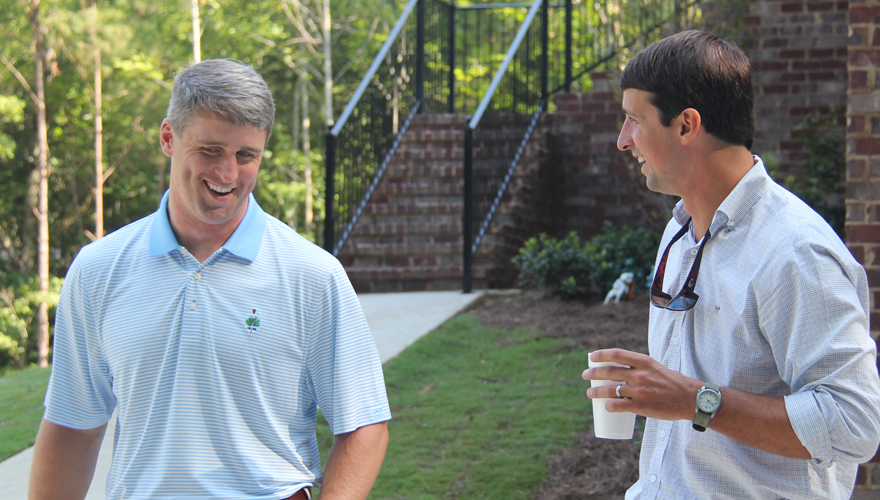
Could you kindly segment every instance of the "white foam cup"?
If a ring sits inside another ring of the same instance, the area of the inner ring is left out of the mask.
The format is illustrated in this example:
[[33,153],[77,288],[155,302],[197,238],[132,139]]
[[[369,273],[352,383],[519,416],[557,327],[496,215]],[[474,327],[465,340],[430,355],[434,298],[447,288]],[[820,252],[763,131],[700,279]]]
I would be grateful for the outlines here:
[[[633,435],[636,414],[631,412],[608,412],[605,407],[608,398],[598,398],[592,399],[593,417],[596,438],[613,439],[632,439]],[[612,362],[594,362],[588,358],[588,368],[607,366],[614,366],[626,368],[630,366]],[[609,385],[622,385],[626,382],[607,380],[591,380],[591,387],[599,387]]]

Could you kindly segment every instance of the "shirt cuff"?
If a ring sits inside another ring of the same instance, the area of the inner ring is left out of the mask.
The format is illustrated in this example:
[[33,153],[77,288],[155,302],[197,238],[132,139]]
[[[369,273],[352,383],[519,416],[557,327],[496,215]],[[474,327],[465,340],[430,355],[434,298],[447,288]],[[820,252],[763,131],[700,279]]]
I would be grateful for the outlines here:
[[812,457],[813,464],[825,468],[832,466],[834,454],[829,427],[816,396],[813,391],[803,391],[784,397],[785,406],[790,422],[795,433]]

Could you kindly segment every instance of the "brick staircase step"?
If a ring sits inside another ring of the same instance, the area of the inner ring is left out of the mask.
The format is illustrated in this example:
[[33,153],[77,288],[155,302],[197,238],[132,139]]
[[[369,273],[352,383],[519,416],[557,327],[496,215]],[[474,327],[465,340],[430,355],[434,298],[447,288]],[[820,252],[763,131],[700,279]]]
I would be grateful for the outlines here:
[[444,203],[440,202],[432,203],[421,203],[417,205],[411,205],[399,203],[391,204],[367,204],[364,210],[364,215],[405,215],[444,214],[461,214],[463,209],[463,201],[460,200],[454,203]]
[[402,222],[398,223],[390,222],[379,222],[371,223],[367,220],[362,220],[354,229],[350,237],[353,238],[373,236],[385,236],[405,234],[410,235],[434,235],[438,234],[445,235],[451,234],[460,236],[462,232],[462,221],[460,215],[451,221],[435,222]]
[[[382,292],[428,290],[453,290],[461,288],[463,240],[463,130],[467,117],[463,115],[424,115],[416,116],[339,256],[357,292]],[[497,180],[505,175],[510,166],[509,147],[498,142],[510,134],[504,128],[507,124],[500,120],[494,130],[487,128],[481,132],[476,153],[480,161],[475,171],[475,209],[477,214],[488,209],[487,205],[497,194],[499,184],[481,182],[481,178],[490,177]],[[510,242],[498,234],[510,226],[508,212],[522,204],[508,198],[516,195],[516,182],[512,182],[503,206],[498,208],[496,218],[473,259],[472,282],[475,288],[484,287],[499,275],[498,263],[507,258]],[[540,154],[540,148],[527,148],[526,155]]]

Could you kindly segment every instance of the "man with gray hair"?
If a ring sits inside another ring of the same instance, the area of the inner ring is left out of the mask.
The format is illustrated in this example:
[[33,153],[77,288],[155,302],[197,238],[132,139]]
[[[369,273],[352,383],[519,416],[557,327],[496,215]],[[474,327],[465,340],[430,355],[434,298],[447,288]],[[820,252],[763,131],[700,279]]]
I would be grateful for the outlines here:
[[[274,103],[265,81],[252,68],[231,60],[208,60],[186,68],[175,78],[167,116],[160,128],[161,150],[171,158],[171,182],[158,211],[83,248],[68,271],[56,315],[53,370],[46,397],[46,411],[36,442],[30,482],[30,500],[84,499],[92,477],[101,440],[114,409],[118,412],[112,464],[106,487],[107,499],[307,499],[312,487],[321,485],[323,500],[366,498],[379,471],[388,441],[386,422],[390,419],[381,363],[356,296],[339,261],[260,209],[252,194],[274,119]],[[322,473],[315,432],[318,407],[329,423],[336,440]]]

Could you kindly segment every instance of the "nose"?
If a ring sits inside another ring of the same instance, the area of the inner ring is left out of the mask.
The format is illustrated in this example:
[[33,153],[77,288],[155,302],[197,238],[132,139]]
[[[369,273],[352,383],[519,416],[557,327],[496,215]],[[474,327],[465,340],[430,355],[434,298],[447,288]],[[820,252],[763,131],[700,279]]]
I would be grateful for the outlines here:
[[622,151],[626,151],[632,148],[634,144],[633,143],[630,130],[629,121],[628,119],[625,119],[620,131],[617,142],[618,149]]
[[222,155],[219,161],[216,162],[214,169],[222,180],[233,179],[238,168],[238,162],[235,154],[230,155]]

